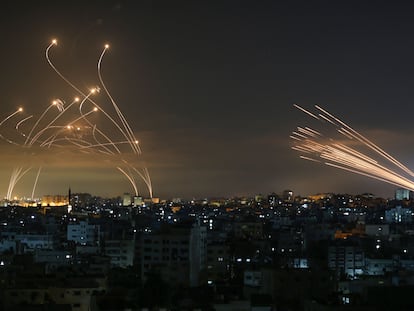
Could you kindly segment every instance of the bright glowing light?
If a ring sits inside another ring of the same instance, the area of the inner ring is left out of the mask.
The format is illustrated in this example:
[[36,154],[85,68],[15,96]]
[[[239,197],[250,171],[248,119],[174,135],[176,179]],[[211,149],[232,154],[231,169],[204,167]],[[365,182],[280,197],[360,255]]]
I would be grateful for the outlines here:
[[[46,49],[45,54],[48,63],[55,73],[79,95],[71,103],[66,103],[64,99],[55,98],[39,116],[31,115],[23,119],[17,115],[24,110],[20,108],[0,121],[0,139],[9,143],[27,148],[36,146],[43,148],[61,147],[66,148],[77,148],[86,154],[101,155],[108,157],[112,157],[115,168],[123,174],[131,184],[137,196],[138,193],[137,181],[140,177],[147,187],[152,199],[152,186],[150,176],[147,167],[136,168],[134,159],[129,156],[131,152],[135,156],[141,156],[141,151],[132,129],[114,99],[109,92],[104,83],[101,72],[101,67],[104,51],[100,56],[97,65],[99,82],[100,84],[86,92],[67,79],[54,65],[49,55],[53,46],[58,44],[54,38]],[[8,191],[6,197],[9,201],[12,197],[13,189],[17,183],[32,167],[19,166],[14,169],[10,178]],[[99,104],[93,100],[91,95],[98,93],[102,89],[109,100],[104,104]],[[99,119],[100,125],[89,116],[96,111],[102,112],[103,117]],[[41,171],[39,167],[33,188],[32,197]],[[34,121],[25,132],[23,124],[28,125],[30,119]],[[12,128],[16,130],[15,134],[9,134]],[[3,130],[8,133],[8,138],[3,135]],[[31,156],[35,156],[37,151],[30,152]],[[109,48],[109,44],[105,44],[105,50]],[[107,111],[108,104],[112,111]],[[128,150],[122,146],[128,146]]]
[[[301,153],[300,158],[323,164],[360,175],[365,176],[410,190],[414,190],[413,172],[370,140],[355,130],[338,118],[319,106],[314,106],[320,111],[318,121],[326,126],[332,127],[341,135],[340,139],[336,138],[329,134],[325,134],[326,131],[316,131],[308,127],[298,127],[298,131],[293,131],[291,137],[293,144],[292,149]],[[314,117],[316,115],[297,105],[293,106],[310,116]]]

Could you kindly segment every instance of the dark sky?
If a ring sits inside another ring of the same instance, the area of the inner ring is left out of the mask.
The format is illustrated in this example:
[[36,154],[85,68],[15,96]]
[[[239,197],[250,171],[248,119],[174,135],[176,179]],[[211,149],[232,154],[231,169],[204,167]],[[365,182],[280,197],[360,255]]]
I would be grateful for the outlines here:
[[[76,95],[48,66],[43,53],[53,37],[60,41],[51,53],[55,64],[83,91],[97,84],[96,63],[105,43],[112,45],[105,56],[102,69],[105,81],[140,142],[143,152],[141,158],[150,171],[155,197],[203,197],[266,194],[291,189],[297,194],[305,195],[320,192],[362,193],[369,192],[379,196],[392,197],[395,186],[299,159],[297,153],[291,149],[290,132],[309,119],[293,107],[294,102],[308,108],[316,104],[324,107],[371,139],[409,167],[414,167],[412,130],[414,66],[414,7],[404,2],[290,1],[13,1],[5,1],[0,12],[1,46],[0,70],[0,90],[1,112],[4,118],[22,104],[27,114],[41,114],[53,98],[71,98]],[[15,185],[14,195],[30,195],[38,161],[43,166],[36,191],[38,195],[49,193],[64,193],[70,185],[73,191],[110,196],[132,191],[131,184],[115,168],[111,160],[101,158],[97,155],[78,155],[75,147],[70,155],[52,150],[30,152],[4,144],[0,166],[0,195],[6,194],[12,169],[22,161],[34,162],[33,169]],[[139,182],[139,192],[147,196],[145,186]],[[10,125],[4,124],[0,131],[5,132]]]

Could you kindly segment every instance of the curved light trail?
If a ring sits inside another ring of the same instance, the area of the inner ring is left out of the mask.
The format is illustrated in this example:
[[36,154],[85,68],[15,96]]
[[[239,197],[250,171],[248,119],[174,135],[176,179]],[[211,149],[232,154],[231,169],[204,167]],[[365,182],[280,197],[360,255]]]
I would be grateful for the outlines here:
[[[12,144],[31,149],[30,156],[36,156],[33,147],[44,148],[62,147],[88,154],[99,155],[106,157],[114,157],[114,168],[125,176],[131,185],[136,195],[138,195],[137,177],[143,181],[151,198],[153,194],[151,179],[147,167],[138,168],[134,166],[135,160],[130,160],[131,152],[137,161],[142,152],[140,146],[130,125],[113,97],[109,92],[102,76],[102,62],[109,45],[105,46],[97,61],[97,73],[100,86],[87,91],[83,91],[60,72],[51,60],[50,53],[51,49],[57,45],[57,40],[53,40],[46,48],[45,55],[48,64],[59,77],[75,91],[77,97],[67,105],[63,99],[55,99],[38,117],[34,114],[14,121],[16,115],[23,112],[23,108],[20,108],[0,121],[0,139]],[[7,192],[6,199],[11,200],[16,183],[33,167],[18,166],[12,172]],[[110,111],[104,105],[91,97],[98,94],[101,87],[110,103]],[[40,174],[45,168],[39,167],[36,176],[31,194],[33,198]],[[83,111],[84,106],[87,102],[92,105],[92,109],[88,111]],[[15,134],[4,135],[6,128],[9,132],[13,127]],[[90,117],[94,112],[100,114],[100,118]],[[100,119],[98,123],[91,120]],[[113,127],[107,127],[108,123]]]

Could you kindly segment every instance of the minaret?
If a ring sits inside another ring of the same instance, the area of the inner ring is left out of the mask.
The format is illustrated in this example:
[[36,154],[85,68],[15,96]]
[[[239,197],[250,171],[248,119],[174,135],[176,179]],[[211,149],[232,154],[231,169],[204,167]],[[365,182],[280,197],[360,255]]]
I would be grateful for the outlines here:
[[68,195],[68,205],[67,212],[70,213],[71,213],[72,209],[71,200],[71,189],[69,186]]

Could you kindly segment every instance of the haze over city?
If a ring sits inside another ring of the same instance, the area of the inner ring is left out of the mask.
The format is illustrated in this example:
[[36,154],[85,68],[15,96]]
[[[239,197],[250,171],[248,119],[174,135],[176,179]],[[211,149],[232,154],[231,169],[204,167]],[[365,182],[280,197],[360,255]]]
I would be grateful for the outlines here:
[[[53,38],[59,42],[50,53],[54,63],[84,92],[99,84],[95,66],[106,43],[111,44],[102,63],[102,73],[106,83],[139,142],[143,152],[136,163],[149,169],[155,197],[176,197],[232,196],[277,192],[292,188],[296,194],[305,195],[320,192],[360,193],[367,192],[386,197],[392,196],[396,187],[380,181],[300,159],[291,148],[290,132],[308,119],[292,106],[297,103],[304,107],[322,106],[338,116],[407,166],[413,168],[411,135],[413,52],[414,46],[410,39],[414,24],[410,15],[411,4],[375,5],[350,3],[334,4],[303,2],[299,5],[266,1],[258,3],[251,1],[214,3],[173,2],[97,1],[65,3],[16,1],[5,4],[1,12],[0,24],[3,30],[0,62],[2,70],[0,81],[1,120],[23,106],[25,117],[41,114],[55,98],[69,102],[77,94],[46,64],[45,51]],[[43,166],[35,192],[40,196],[47,193],[65,193],[69,187],[78,192],[85,191],[99,195],[112,196],[135,191],[126,177],[116,169],[113,158],[84,154],[75,149],[63,152],[53,149],[27,150],[3,140],[0,165],[0,195],[6,195],[13,168],[23,162],[34,167],[15,186],[13,195],[30,196],[38,166]],[[147,197],[148,191],[144,183],[137,180],[139,193]],[[10,132],[10,123],[4,123],[0,132],[5,138]],[[98,115],[97,123],[108,122]]]

